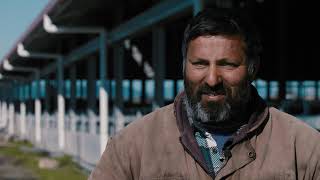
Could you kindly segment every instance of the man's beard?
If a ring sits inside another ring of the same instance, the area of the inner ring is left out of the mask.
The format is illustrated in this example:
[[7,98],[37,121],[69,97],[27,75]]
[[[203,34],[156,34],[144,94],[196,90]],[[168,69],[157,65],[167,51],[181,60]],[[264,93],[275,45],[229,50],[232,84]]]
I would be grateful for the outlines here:
[[[220,123],[232,121],[238,121],[245,116],[246,112],[246,107],[248,103],[250,96],[250,86],[248,81],[244,81],[239,87],[236,87],[233,92],[230,87],[221,83],[218,84],[213,87],[211,87],[206,84],[200,86],[196,91],[192,89],[192,85],[190,81],[184,79],[185,90],[186,94],[186,98],[183,99],[186,109],[189,120],[190,119],[198,121],[205,123]],[[226,97],[220,102],[210,101],[205,104],[201,104],[201,97],[204,93],[208,95],[213,94],[223,95]]]

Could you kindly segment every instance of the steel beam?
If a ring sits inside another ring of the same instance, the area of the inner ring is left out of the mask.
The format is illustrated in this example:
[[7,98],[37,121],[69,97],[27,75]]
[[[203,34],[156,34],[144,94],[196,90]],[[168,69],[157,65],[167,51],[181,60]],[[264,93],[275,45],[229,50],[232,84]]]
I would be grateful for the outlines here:
[[193,5],[195,0],[168,0],[166,1],[161,3],[147,10],[143,13],[120,25],[111,31],[110,30],[109,35],[108,44],[116,42],[134,34],[140,31],[142,31],[163,20],[178,13],[188,9],[188,8],[192,8]]
[[[99,50],[99,37],[91,40],[86,44],[72,51],[64,58],[65,60],[63,66],[64,64],[64,67],[68,66],[85,57]],[[53,72],[57,67],[57,64],[55,63],[51,63],[41,71],[41,76],[44,76],[48,74]]]
[[[21,76],[15,75],[4,75],[4,77],[0,80],[4,80],[2,81],[7,80],[9,83],[9,81],[16,80],[22,82],[24,82],[30,80],[29,78],[25,78]],[[5,83],[7,82],[2,82]]]
[[[195,0],[168,0],[155,6],[141,14],[135,17],[112,30],[108,33],[108,37],[105,37],[105,42],[109,45],[121,40],[136,33],[144,30],[165,19],[178,13],[187,10],[189,7],[191,11],[191,8],[196,4],[198,8],[193,11],[198,11],[201,6],[194,2],[198,2]],[[84,57],[89,55],[99,50],[100,36],[91,40],[86,44],[72,51],[65,57],[64,66],[67,66],[79,60]],[[41,76],[46,75],[54,71],[56,67],[56,63],[52,63],[42,70]]]
[[95,52],[98,51],[99,47],[99,38],[93,38],[95,39],[91,40],[86,44],[82,46],[81,47],[74,50],[65,57],[66,61],[65,61],[64,65],[67,66],[78,60]]
[[203,0],[192,0],[193,2],[193,14],[194,16],[204,8],[204,5]]

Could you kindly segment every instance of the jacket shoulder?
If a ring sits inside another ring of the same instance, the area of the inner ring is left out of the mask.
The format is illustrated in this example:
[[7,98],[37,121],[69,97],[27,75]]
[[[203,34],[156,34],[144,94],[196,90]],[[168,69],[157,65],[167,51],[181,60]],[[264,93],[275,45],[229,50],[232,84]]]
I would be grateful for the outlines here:
[[299,119],[287,113],[278,110],[274,108],[270,108],[270,113],[272,126],[273,131],[278,133],[277,134],[281,137],[277,137],[277,139],[284,139],[284,144],[291,144],[290,148],[291,147],[295,149],[296,156],[299,161],[308,164],[309,160],[314,159],[318,159],[320,156],[320,133],[315,129],[310,126],[306,123]]
[[141,137],[145,135],[150,135],[150,133],[154,134],[154,135],[158,132],[163,130],[163,128],[170,126],[176,126],[175,116],[174,111],[174,106],[173,104],[169,104],[169,105],[159,108],[148,114],[132,122],[126,127],[124,128],[114,135],[113,139],[122,139],[127,137],[131,139],[131,138],[136,137]]
[[[280,138],[286,137],[287,142],[282,143],[289,143],[289,144],[293,143],[290,147],[295,150],[293,151],[296,162],[296,168],[298,172],[299,179],[318,179],[320,176],[320,165],[319,161],[320,157],[320,133],[316,130],[301,120],[295,117],[284,112],[282,112],[274,108],[270,108],[271,120],[273,124],[272,126],[276,129],[281,132],[281,137],[277,137],[277,139],[282,139]],[[281,127],[275,127],[279,125]]]
[[274,121],[272,122],[276,124],[279,126],[283,126],[284,130],[289,130],[295,134],[297,136],[308,136],[308,138],[316,138],[316,139],[320,138],[320,133],[302,120],[287,113],[271,107],[269,110],[271,118]]
[[109,139],[105,150],[95,169],[92,173],[89,179],[110,179],[114,180],[123,179],[131,179],[129,178],[137,179],[139,178],[141,162],[143,154],[142,153],[153,147],[156,149],[164,144],[159,143],[163,138],[168,139],[165,135],[167,131],[170,135],[175,135],[175,126],[173,105],[168,105],[146,115],[139,119],[134,121],[111,137]]

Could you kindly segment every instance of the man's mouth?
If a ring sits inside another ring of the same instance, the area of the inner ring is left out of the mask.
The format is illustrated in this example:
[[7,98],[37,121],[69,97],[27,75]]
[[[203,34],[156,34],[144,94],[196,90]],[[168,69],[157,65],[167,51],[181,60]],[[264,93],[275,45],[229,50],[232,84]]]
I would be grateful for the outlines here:
[[225,93],[221,92],[220,92],[214,91],[216,92],[205,93],[205,95],[212,96],[225,95]]
[[202,93],[203,95],[212,96],[225,95],[226,94],[224,90],[222,89],[218,89],[220,90],[211,91],[207,91]]
[[202,100],[209,101],[218,101],[224,99],[225,95],[225,92],[222,90],[218,90],[220,91],[213,91],[202,93],[201,98]]

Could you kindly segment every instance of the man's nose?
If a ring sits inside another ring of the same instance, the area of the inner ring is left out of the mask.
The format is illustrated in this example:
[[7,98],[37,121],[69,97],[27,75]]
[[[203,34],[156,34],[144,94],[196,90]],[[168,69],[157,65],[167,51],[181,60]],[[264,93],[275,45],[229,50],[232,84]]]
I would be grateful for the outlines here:
[[220,74],[215,66],[210,66],[210,68],[208,68],[208,72],[207,70],[205,81],[207,84],[208,85],[212,87],[221,82],[221,78]]

